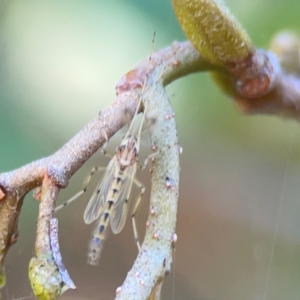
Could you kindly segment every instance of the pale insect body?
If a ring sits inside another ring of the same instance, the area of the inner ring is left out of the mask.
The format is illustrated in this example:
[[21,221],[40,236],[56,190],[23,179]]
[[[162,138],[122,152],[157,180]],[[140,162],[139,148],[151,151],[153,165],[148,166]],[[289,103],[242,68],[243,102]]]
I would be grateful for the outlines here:
[[[116,154],[114,155],[106,168],[102,179],[97,186],[90,199],[85,210],[83,218],[86,224],[90,224],[95,221],[98,221],[92,233],[92,237],[90,241],[87,259],[88,263],[92,265],[97,265],[100,257],[106,235],[107,228],[110,223],[112,233],[116,234],[120,233],[124,227],[128,212],[130,196],[133,182],[140,188],[140,194],[136,201],[135,205],[132,212],[132,219],[134,235],[138,249],[140,249],[134,216],[141,201],[145,188],[135,177],[137,167],[139,148],[139,144],[142,127],[145,117],[145,108],[140,126],[137,135],[132,135],[132,130],[141,102],[141,98],[132,121],[129,128],[120,145],[116,150]],[[105,168],[94,167],[85,181],[83,190],[78,193],[66,202],[56,208],[57,211],[75,200],[86,191],[86,187],[94,173]]]
[[[90,242],[88,256],[88,263],[93,265],[98,263],[105,238],[107,228],[110,222],[111,229],[114,234],[118,233],[123,229],[127,217],[131,190],[135,177],[137,166],[139,147],[139,140],[144,116],[137,136],[132,135],[131,132],[135,117],[134,118],[127,133],[123,139],[120,145],[116,150],[116,153],[109,163],[101,181],[94,192],[84,212],[84,220],[87,225],[94,221],[99,220],[92,234],[92,238]],[[141,193],[137,201],[138,205],[145,188],[141,185]],[[135,237],[137,241],[135,222],[133,219]],[[132,217],[134,217],[135,209],[133,210]]]
[[[140,194],[136,201],[135,205],[132,212],[132,220],[134,235],[138,249],[140,249],[135,221],[134,217],[142,198],[145,188],[135,177],[137,167],[139,148],[139,143],[142,127],[145,117],[145,107],[143,117],[137,135],[132,135],[132,130],[135,119],[141,103],[141,98],[129,128],[120,145],[116,150],[116,153],[109,163],[100,182],[91,197],[84,212],[84,220],[86,224],[90,224],[95,221],[99,221],[93,231],[91,240],[89,245],[88,258],[88,264],[97,265],[99,260],[109,223],[114,234],[121,232],[125,224],[128,212],[131,189],[133,182],[140,188]],[[66,202],[56,208],[57,211],[77,199],[82,194],[86,192],[86,187],[94,173],[103,169],[95,166],[85,181],[83,190],[78,193]]]

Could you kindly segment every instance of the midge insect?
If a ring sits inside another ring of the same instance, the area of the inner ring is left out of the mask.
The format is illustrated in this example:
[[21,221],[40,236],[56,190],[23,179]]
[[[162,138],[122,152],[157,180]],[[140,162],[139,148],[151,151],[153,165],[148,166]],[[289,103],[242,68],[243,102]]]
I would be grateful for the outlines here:
[[139,103],[137,110],[129,128],[119,147],[116,149],[116,153],[111,160],[108,165],[102,179],[95,190],[84,212],[84,220],[87,225],[97,220],[99,220],[92,234],[92,238],[89,245],[88,258],[88,263],[94,265],[98,263],[105,238],[107,228],[110,222],[111,229],[114,234],[118,233],[123,229],[127,217],[131,190],[133,182],[140,188],[140,194],[137,199],[132,212],[132,220],[134,236],[139,250],[140,248],[135,219],[134,217],[143,195],[145,188],[135,177],[137,167],[139,148],[140,137],[143,123],[145,118],[145,107],[141,123],[137,135],[132,135],[132,128],[140,105]]
[[130,195],[133,182],[141,189],[132,212],[132,221],[134,236],[138,249],[140,249],[137,230],[136,223],[134,218],[146,188],[135,178],[137,167],[139,148],[140,137],[143,123],[145,118],[145,114],[146,106],[144,109],[143,116],[136,136],[132,134],[132,129],[142,100],[140,100],[133,119],[128,130],[116,152],[106,168],[94,167],[85,181],[83,190],[78,193],[66,202],[56,208],[57,211],[77,199],[82,194],[86,192],[88,184],[95,172],[106,169],[102,179],[97,186],[90,199],[85,210],[83,218],[85,223],[88,224],[98,220],[98,223],[93,231],[91,240],[89,245],[88,258],[88,264],[97,265],[99,260],[109,223],[114,234],[121,232],[125,224],[128,212]]
[[[126,221],[130,200],[130,195],[133,182],[140,188],[140,193],[135,203],[132,213],[132,222],[134,237],[138,248],[140,251],[137,228],[135,220],[135,216],[143,195],[145,191],[145,187],[135,178],[137,167],[140,139],[143,123],[145,119],[145,112],[148,106],[144,104],[144,109],[143,116],[137,134],[133,136],[132,130],[139,110],[142,102],[142,97],[146,84],[148,75],[146,75],[143,85],[139,102],[132,121],[126,134],[122,140],[120,145],[116,150],[115,154],[110,161],[100,182],[96,188],[89,201],[85,210],[83,218],[86,224],[90,224],[97,220],[96,226],[92,233],[92,237],[90,241],[88,253],[88,263],[94,265],[98,264],[106,234],[108,225],[110,224],[112,232],[116,234],[122,231]],[[76,199],[86,191],[88,183],[95,172],[106,168],[95,167],[91,171],[89,175],[85,181],[83,190],[78,193],[66,202],[56,208],[56,211],[60,209]],[[143,166],[144,168],[148,160],[147,158]],[[152,44],[153,44],[155,33],[154,34]],[[150,54],[149,60],[152,59]],[[104,150],[101,152],[105,154]]]

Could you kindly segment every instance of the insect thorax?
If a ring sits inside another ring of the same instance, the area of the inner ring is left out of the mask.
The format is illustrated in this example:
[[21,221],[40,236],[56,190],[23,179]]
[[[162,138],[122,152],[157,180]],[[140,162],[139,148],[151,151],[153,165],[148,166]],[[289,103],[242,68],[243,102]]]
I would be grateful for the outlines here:
[[137,162],[138,158],[138,146],[137,139],[136,137],[132,135],[127,135],[123,140],[121,144],[117,149],[116,154],[117,161],[122,165],[120,166],[126,167],[132,165]]

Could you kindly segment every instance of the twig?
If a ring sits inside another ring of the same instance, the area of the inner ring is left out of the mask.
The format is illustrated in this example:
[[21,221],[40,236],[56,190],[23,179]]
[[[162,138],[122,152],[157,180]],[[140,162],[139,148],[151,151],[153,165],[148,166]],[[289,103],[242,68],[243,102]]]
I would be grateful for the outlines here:
[[[121,289],[118,290],[117,299],[146,299],[150,294],[155,284],[161,281],[170,268],[172,235],[175,230],[175,225],[177,208],[179,163],[176,131],[174,118],[164,86],[176,79],[193,72],[206,71],[214,71],[230,76],[227,70],[218,68],[205,61],[194,49],[189,42],[176,43],[153,54],[150,70],[146,59],[121,79],[116,88],[116,98],[110,106],[101,112],[72,139],[53,155],[31,163],[14,171],[0,174],[0,270],[3,270],[4,259],[12,239],[17,233],[17,220],[22,204],[23,197],[32,189],[42,184],[47,177],[57,189],[66,187],[70,178],[99,148],[105,142],[104,132],[109,138],[123,126],[122,121],[125,110],[132,117],[135,112],[146,71],[148,75],[147,84],[143,98],[148,99],[147,118],[155,120],[151,129],[151,137],[153,145],[159,152],[157,156],[152,179],[151,206],[156,214],[150,214],[144,242],[141,250]],[[268,59],[268,52],[260,51],[257,55],[263,55],[262,59],[256,56],[256,61],[267,61],[269,67],[267,76],[272,77],[271,89],[259,97],[248,99],[238,94],[235,99],[239,107],[246,113],[262,113],[283,115],[294,118],[298,117],[300,104],[300,79],[293,75],[287,75],[279,69],[276,59]],[[239,82],[239,73],[235,73],[232,84]],[[251,61],[251,68],[258,69],[253,65],[255,61]],[[55,196],[52,200],[52,208],[55,201]]]
[[56,201],[60,188],[46,175],[43,181],[40,199],[39,214],[37,224],[37,234],[35,248],[35,255],[31,260],[29,266],[29,276],[34,295],[40,299],[55,299],[68,289],[76,289],[76,286],[75,286],[63,264],[59,250],[58,239],[58,220],[53,217]]
[[[172,238],[175,230],[178,197],[179,177],[179,150],[176,127],[173,110],[162,82],[165,80],[169,73],[168,66],[165,61],[161,61],[153,70],[151,78],[151,84],[145,92],[143,96],[144,102],[148,99],[146,118],[155,120],[154,125],[150,129],[151,140],[153,149],[158,152],[154,164],[152,176],[152,185],[150,203],[150,210],[144,242],[140,252],[132,268],[128,274],[124,283],[118,290],[116,298],[119,300],[124,299],[159,299],[160,289],[155,293],[152,291],[157,284],[162,282],[163,278],[170,272],[172,259]],[[159,295],[154,298],[154,294]]]

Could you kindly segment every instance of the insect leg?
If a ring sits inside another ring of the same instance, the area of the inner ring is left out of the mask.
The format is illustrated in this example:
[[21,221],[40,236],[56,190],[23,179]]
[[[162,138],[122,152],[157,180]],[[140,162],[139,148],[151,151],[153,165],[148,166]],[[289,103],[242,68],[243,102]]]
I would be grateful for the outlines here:
[[[174,146],[178,146],[178,143],[177,143],[172,146],[168,146],[161,150],[159,150],[147,156],[146,157],[143,164],[138,167],[142,170],[144,170],[147,166],[147,165],[149,162],[149,160],[155,157],[160,153],[169,149]],[[182,148],[180,147],[178,149],[180,155],[182,152]]]
[[105,131],[105,130],[102,129],[102,133],[105,139],[105,143],[103,145],[100,149],[101,154],[103,154],[103,155],[108,157],[111,158],[114,156],[109,153],[107,153],[106,148],[109,140],[107,135]]
[[139,251],[140,251],[140,245],[139,241],[137,228],[135,218],[135,214],[136,214],[142,199],[142,197],[145,191],[145,189],[144,185],[135,178],[134,179],[134,183],[138,186],[136,187],[140,188],[140,193],[136,200],[135,205],[133,209],[131,217],[132,217],[132,222],[134,237],[136,243]]
[[143,170],[146,168],[149,161],[151,159],[160,153],[158,152],[156,152],[151,154],[145,157],[147,158],[145,159],[143,164],[141,166],[140,164],[140,169]]
[[68,205],[74,201],[80,196],[86,192],[87,190],[88,185],[93,175],[97,172],[102,171],[106,169],[106,167],[93,167],[90,172],[88,176],[85,179],[83,183],[81,191],[80,191],[77,193],[72,197],[62,204],[58,206],[55,208],[55,212],[56,212],[61,209]]

